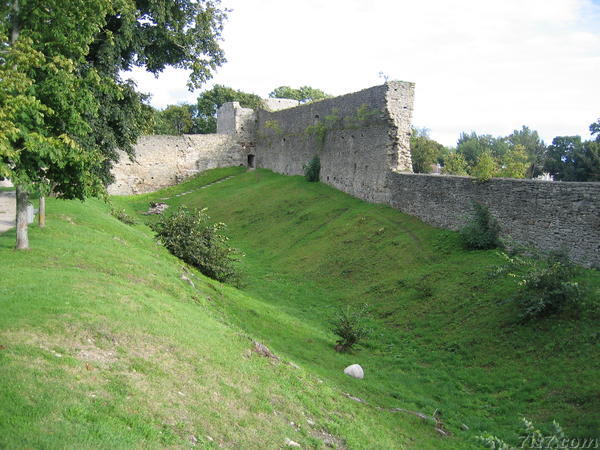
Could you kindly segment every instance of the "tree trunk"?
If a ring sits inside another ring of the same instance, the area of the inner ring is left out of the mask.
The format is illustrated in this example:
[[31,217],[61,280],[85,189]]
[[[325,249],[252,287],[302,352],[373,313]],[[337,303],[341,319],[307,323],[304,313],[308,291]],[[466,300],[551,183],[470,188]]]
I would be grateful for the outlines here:
[[19,38],[20,30],[19,16],[20,10],[19,0],[15,0],[13,4],[12,11],[13,9],[11,20],[11,28],[10,32],[11,36],[11,44],[14,44],[17,40]]
[[27,209],[29,201],[29,194],[20,186],[16,186],[16,228],[17,232],[16,243],[16,249],[20,250],[29,249],[28,234],[28,224]]
[[39,225],[40,229],[45,227],[46,219],[45,197],[46,196],[40,196],[39,201],[39,210],[38,214],[39,221]]

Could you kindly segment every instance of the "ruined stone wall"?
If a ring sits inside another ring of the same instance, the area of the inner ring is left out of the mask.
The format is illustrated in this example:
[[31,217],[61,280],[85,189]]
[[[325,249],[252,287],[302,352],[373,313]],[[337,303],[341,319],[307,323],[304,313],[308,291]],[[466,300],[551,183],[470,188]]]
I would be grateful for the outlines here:
[[250,108],[244,108],[240,106],[239,102],[229,102],[222,105],[217,112],[217,134],[226,134],[234,136],[240,142],[253,143],[255,139],[256,129],[256,112]]
[[391,82],[350,94],[274,112],[258,111],[256,143],[256,166],[269,169],[287,175],[303,175],[303,166],[318,153],[321,163],[321,181],[359,198],[374,202],[385,202],[387,198],[387,173],[391,170],[411,171],[409,143],[413,102],[414,84],[405,82]]
[[117,181],[109,189],[110,194],[131,194],[149,192],[171,185],[206,169],[248,164],[248,155],[254,155],[254,165],[287,175],[303,175],[303,166],[318,153],[321,161],[321,181],[366,201],[385,203],[435,226],[457,230],[471,217],[473,201],[486,205],[501,225],[503,235],[523,244],[530,244],[542,250],[566,248],[574,260],[588,266],[600,266],[600,183],[575,183],[504,179],[495,179],[479,184],[471,178],[463,177],[412,174],[409,146],[414,84],[404,82],[390,82],[383,85],[339,97],[294,107],[295,102],[275,101],[264,105],[272,110],[252,111],[234,102],[225,104],[219,111],[217,135],[143,136],[136,146],[136,162],[131,162],[125,155],[113,171]]
[[135,147],[136,156],[134,162],[130,161],[126,154],[121,154],[120,162],[112,169],[116,181],[108,187],[108,192],[113,195],[127,195],[151,192],[169,186],[176,184],[186,178],[205,170],[213,168],[243,165],[246,161],[242,147],[234,136],[212,134],[208,135],[192,135],[174,136],[158,135],[141,137]]
[[573,260],[588,266],[600,266],[600,183],[561,182],[509,179],[493,179],[484,183],[479,183],[468,177],[423,175],[419,174],[389,173],[389,181],[391,206],[435,226],[456,230],[462,227],[472,214],[474,202],[486,205],[494,217],[499,221],[503,235],[523,244],[530,244],[541,250],[557,250],[564,246]]

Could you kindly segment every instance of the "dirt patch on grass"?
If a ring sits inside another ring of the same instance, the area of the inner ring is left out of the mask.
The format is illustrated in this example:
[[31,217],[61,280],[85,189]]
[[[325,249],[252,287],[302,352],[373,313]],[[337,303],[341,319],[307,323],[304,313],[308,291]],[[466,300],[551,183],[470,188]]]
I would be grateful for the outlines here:
[[94,363],[105,366],[115,362],[118,358],[114,350],[99,347],[90,333],[86,332],[71,335],[53,334],[49,334],[39,330],[11,330],[0,333],[0,338],[9,345],[26,345],[39,348],[59,358],[66,357],[72,357],[87,363]]
[[93,362],[102,365],[107,365],[116,361],[118,357],[114,351],[100,349],[96,347],[91,346],[87,346],[87,348],[80,349],[76,356],[78,359],[89,362]]
[[343,439],[341,439],[323,430],[311,430],[311,434],[316,438],[320,440],[328,447],[345,450],[347,447]]
[[71,216],[61,214],[57,217],[61,220],[63,220],[73,225],[77,225],[77,224]]

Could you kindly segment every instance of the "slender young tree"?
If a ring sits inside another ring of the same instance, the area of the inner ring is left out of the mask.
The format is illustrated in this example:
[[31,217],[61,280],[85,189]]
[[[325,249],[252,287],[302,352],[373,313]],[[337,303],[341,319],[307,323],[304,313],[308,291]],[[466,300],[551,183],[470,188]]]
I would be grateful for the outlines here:
[[[101,161],[101,156],[92,149],[84,149],[77,140],[90,130],[83,116],[86,110],[96,107],[87,87],[90,82],[78,75],[77,68],[83,61],[89,44],[100,29],[109,6],[108,0],[67,1],[51,0],[44,2],[28,0],[16,0],[1,4],[0,12],[3,24],[0,28],[4,33],[0,35],[2,67],[0,71],[0,106],[3,112],[1,119],[8,131],[0,144],[0,171],[8,175],[16,186],[17,212],[17,249],[27,249],[29,245],[27,233],[27,210],[30,192],[50,181],[57,184],[66,197],[84,198],[87,194],[98,194],[101,186],[94,174],[94,164]],[[80,24],[73,19],[82,13],[91,19]]]

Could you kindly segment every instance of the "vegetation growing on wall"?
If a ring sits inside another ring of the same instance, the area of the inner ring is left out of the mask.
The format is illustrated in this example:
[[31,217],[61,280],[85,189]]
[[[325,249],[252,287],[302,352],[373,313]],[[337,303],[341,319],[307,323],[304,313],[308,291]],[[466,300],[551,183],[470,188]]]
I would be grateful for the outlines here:
[[499,238],[500,232],[500,227],[497,221],[491,214],[488,208],[484,205],[477,203],[473,203],[474,214],[470,220],[460,231],[463,245],[468,249],[478,250],[490,249],[502,246]]
[[381,118],[381,112],[377,109],[372,109],[365,103],[358,107],[353,115],[348,115],[341,118],[339,108],[332,108],[329,114],[318,120],[312,125],[308,126],[305,130],[305,134],[309,136],[314,136],[318,145],[318,151],[322,150],[328,132],[332,130],[357,129],[371,125]]
[[272,98],[278,98],[298,100],[301,103],[308,103],[329,98],[332,96],[319,89],[313,88],[309,86],[303,86],[298,89],[287,86],[281,86],[274,89],[268,96]]
[[280,125],[278,121],[276,120],[266,120],[264,126],[265,128],[273,130],[276,134],[282,134],[282,130]]
[[303,167],[305,178],[310,182],[315,182],[319,181],[320,177],[320,168],[321,170],[320,158],[317,154]]

